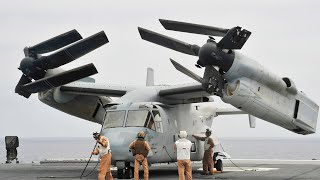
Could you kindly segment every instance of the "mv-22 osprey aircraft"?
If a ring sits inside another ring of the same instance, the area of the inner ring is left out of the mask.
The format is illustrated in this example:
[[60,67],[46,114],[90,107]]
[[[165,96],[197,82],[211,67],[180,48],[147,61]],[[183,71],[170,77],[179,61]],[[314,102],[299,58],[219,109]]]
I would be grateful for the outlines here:
[[[75,30],[70,31],[31,47],[25,47],[24,52],[26,57],[22,60],[19,69],[24,73],[16,87],[15,92],[27,98],[33,93],[38,93],[39,100],[52,107],[77,117],[102,125],[102,134],[109,138],[112,151],[112,164],[118,168],[118,178],[129,178],[132,174],[131,163],[134,159],[127,146],[135,139],[137,132],[142,131],[146,132],[146,139],[152,147],[148,160],[150,164],[176,161],[176,154],[172,148],[174,143],[178,138],[177,133],[181,130],[185,130],[190,134],[200,134],[212,126],[212,120],[216,115],[237,114],[249,114],[250,125],[255,126],[254,116],[296,133],[305,135],[315,133],[319,106],[298,89],[290,78],[281,78],[266,69],[260,64],[236,51],[242,48],[252,32],[236,27],[226,29],[161,19],[161,23],[165,29],[206,35],[210,37],[203,46],[192,45],[139,27],[139,33],[143,39],[179,52],[199,57],[196,66],[205,70],[202,78],[173,60],[170,60],[176,69],[197,81],[192,84],[172,86],[156,86],[153,82],[153,69],[148,70],[146,87],[134,87],[95,83],[94,79],[89,76],[98,72],[92,63],[72,70],[65,71],[58,67],[74,60],[109,42],[103,31],[85,39]],[[203,151],[203,143],[189,136],[193,144],[191,155],[191,160],[198,161],[202,159]],[[235,107],[230,109],[219,109],[211,103],[213,95],[220,97],[223,101]],[[219,36],[223,38],[218,43],[212,36]],[[40,55],[58,50],[47,56]],[[113,101],[110,97],[119,97]]]

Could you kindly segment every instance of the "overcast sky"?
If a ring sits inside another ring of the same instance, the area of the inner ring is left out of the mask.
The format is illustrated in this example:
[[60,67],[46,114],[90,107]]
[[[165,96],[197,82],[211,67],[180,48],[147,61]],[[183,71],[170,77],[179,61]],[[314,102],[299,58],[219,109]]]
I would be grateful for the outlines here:
[[[199,1],[184,0],[180,1],[167,0],[155,1],[146,0],[142,1],[105,1],[95,1],[63,0],[45,1],[41,0],[15,1],[0,1],[0,41],[1,57],[0,130],[0,138],[9,135],[17,135],[21,137],[88,137],[92,132],[100,130],[100,125],[76,118],[53,109],[40,102],[34,94],[28,100],[14,93],[14,89],[22,73],[17,68],[24,56],[23,51],[24,46],[31,46],[57,35],[76,28],[84,38],[104,29],[109,39],[109,43],[89,54],[67,65],[66,69],[72,68],[93,62],[100,73],[93,76],[100,83],[144,85],[147,66],[155,69],[155,84],[180,84],[193,82],[193,80],[175,70],[168,59],[173,59],[201,75],[204,71],[194,67],[197,58],[167,49],[142,40],[137,30],[138,26],[159,32],[193,44],[203,45],[208,37],[200,35],[166,31],[159,22],[159,18],[189,22],[226,28],[240,26],[252,32],[251,36],[242,49],[242,53],[254,59],[280,76],[290,77],[294,82],[299,90],[303,91],[318,104],[320,103],[319,84],[320,71],[319,35],[320,29],[320,1],[302,1],[286,0],[250,1],[246,0],[222,1],[207,0]],[[291,132],[261,120],[257,120],[257,129],[249,129],[247,115],[240,115],[227,117],[219,117],[215,119],[213,128],[218,136],[225,137],[236,137],[240,136],[259,137],[273,136],[288,137],[302,137]],[[218,107],[225,106],[216,97]],[[318,132],[311,136],[319,136]]]

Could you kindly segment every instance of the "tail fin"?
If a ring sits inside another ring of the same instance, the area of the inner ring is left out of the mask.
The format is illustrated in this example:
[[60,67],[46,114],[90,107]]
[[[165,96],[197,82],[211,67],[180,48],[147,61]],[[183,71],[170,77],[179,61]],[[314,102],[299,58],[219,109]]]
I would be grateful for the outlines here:
[[154,70],[151,68],[147,68],[147,73],[146,82],[146,86],[154,86]]

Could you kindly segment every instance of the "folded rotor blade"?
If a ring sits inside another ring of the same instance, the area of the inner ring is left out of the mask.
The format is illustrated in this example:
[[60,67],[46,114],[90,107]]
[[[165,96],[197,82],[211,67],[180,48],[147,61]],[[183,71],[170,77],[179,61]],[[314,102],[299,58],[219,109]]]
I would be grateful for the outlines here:
[[221,48],[222,49],[241,49],[246,42],[249,37],[250,37],[251,33],[250,31],[243,29],[241,31],[241,27],[233,27],[235,28],[231,28],[223,38],[218,42],[217,46]]
[[201,83],[202,83],[202,78],[188,69],[183,66],[172,59],[170,59],[171,62],[177,70],[188,76],[197,81]]
[[189,23],[183,22],[174,21],[170,20],[159,19],[160,23],[162,24],[165,29],[170,30],[185,32],[199,34],[217,36],[224,36],[228,31],[228,29],[221,28],[208,26],[196,24]]
[[15,88],[15,93],[19,93],[18,94],[23,96],[27,98],[29,98],[31,94],[32,93],[22,91],[21,88],[22,86],[31,82],[32,82],[28,77],[23,74],[20,79],[18,83]]
[[192,45],[184,42],[155,32],[139,27],[138,28],[141,38],[147,41],[163,46],[176,51],[187,54],[197,56],[200,47],[196,45]]
[[52,38],[36,45],[28,48],[29,51],[37,54],[41,54],[51,52],[68,45],[81,39],[82,39],[81,35],[75,29],[70,31]]
[[59,74],[44,78],[41,79],[22,86],[21,89],[22,91],[31,93],[35,93],[44,91],[64,85],[72,82],[92,75],[98,73],[95,67],[92,63],[87,65],[83,66],[70,70],[64,72]]
[[55,53],[48,56],[44,56],[36,60],[35,63],[36,66],[42,69],[52,69],[68,63],[92,51],[109,42],[107,38],[107,37],[103,31],[100,32],[82,40],[74,44]]

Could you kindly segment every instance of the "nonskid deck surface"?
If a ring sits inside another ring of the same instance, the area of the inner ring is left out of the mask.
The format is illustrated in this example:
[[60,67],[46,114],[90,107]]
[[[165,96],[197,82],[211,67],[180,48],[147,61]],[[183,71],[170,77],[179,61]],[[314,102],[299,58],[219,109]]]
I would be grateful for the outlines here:
[[[239,159],[234,159],[233,161],[238,167],[237,167],[228,160],[224,160],[224,171],[225,172],[213,175],[201,175],[202,166],[201,162],[193,162],[193,179],[222,179],[231,180],[235,179],[240,180],[263,180],[268,179],[291,180],[305,179],[318,180],[320,176],[320,160],[275,160],[261,159],[257,160]],[[0,180],[34,179],[79,179],[82,173],[86,163],[73,161],[64,161],[49,161],[40,163],[20,164],[0,164]],[[170,164],[158,164],[150,166],[149,179],[178,179],[178,174],[176,165],[172,163]],[[96,163],[90,163],[83,175],[85,176],[93,170],[93,171],[88,177],[82,177],[82,179],[97,179],[98,167],[95,169]],[[112,169],[114,179],[117,179],[115,166]],[[143,172],[140,170],[140,180],[143,176]]]

